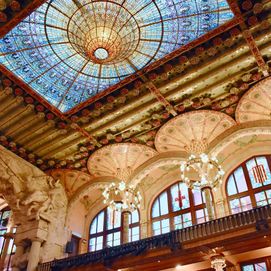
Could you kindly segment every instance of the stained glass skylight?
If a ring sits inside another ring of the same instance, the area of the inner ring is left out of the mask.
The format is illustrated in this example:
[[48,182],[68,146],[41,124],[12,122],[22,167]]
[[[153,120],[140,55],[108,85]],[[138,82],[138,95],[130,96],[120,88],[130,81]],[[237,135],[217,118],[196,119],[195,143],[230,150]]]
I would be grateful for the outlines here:
[[59,110],[65,112],[82,102],[99,93],[153,62],[233,18],[233,14],[230,9],[226,0],[115,0],[108,1],[80,0],[50,0],[45,3],[19,24],[0,41],[0,63],[2,64],[31,87],[36,92]]

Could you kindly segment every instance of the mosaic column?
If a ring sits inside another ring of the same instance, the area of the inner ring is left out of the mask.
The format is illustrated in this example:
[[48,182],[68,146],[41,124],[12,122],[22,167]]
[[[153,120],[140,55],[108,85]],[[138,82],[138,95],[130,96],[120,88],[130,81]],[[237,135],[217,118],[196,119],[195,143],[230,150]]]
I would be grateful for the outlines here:
[[215,219],[214,208],[212,198],[212,194],[211,189],[210,187],[206,187],[202,189],[202,191],[204,195],[206,203],[206,207],[209,220],[211,220]]
[[129,222],[130,214],[132,214],[128,211],[124,211],[122,212],[123,220],[123,224],[122,239],[122,243],[125,244],[129,242]]
[[39,262],[40,256],[41,242],[42,244],[43,240],[38,238],[34,238],[32,241],[31,247],[29,255],[28,263],[27,267],[27,271],[32,271],[36,270],[37,267]]

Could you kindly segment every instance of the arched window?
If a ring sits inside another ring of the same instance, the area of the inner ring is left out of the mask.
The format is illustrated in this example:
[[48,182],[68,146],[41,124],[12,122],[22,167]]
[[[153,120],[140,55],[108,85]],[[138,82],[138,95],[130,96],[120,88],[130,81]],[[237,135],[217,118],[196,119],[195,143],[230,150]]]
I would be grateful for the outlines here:
[[157,235],[168,232],[173,230],[180,229],[196,224],[202,223],[208,220],[207,211],[205,207],[205,201],[202,192],[198,190],[194,190],[188,189],[186,185],[182,182],[178,182],[168,188],[157,197],[154,202],[152,208],[152,223],[153,235]]
[[[9,230],[7,228],[9,220],[11,213],[11,211],[9,207],[6,207],[0,210],[0,255],[1,255],[4,247],[4,243],[5,237],[4,238],[5,233]],[[9,249],[8,250],[8,254],[10,254],[15,251],[14,250],[13,239],[10,243]]]
[[1,210],[0,211],[0,230],[6,230],[6,226],[7,227],[11,212],[9,207],[7,207]]
[[267,156],[260,156],[254,157],[244,162],[236,169],[233,172],[228,178],[226,184],[226,188],[229,206],[232,213],[236,213],[248,210],[254,207],[266,205],[271,203],[271,175],[270,171],[271,167],[271,155]]
[[[113,211],[109,208],[106,208],[100,212],[93,220],[90,226],[89,251],[94,251],[102,249],[108,247],[116,246],[121,244],[121,235],[123,224],[123,219],[120,211]],[[130,216],[129,231],[129,242],[139,240],[140,236],[139,221],[139,213],[136,209],[136,211],[132,212]]]

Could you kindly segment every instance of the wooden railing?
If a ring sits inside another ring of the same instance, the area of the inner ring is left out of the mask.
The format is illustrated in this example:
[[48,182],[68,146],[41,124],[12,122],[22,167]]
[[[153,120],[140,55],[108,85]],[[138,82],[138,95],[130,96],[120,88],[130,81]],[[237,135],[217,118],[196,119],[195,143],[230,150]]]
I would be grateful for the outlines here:
[[106,265],[106,262],[121,256],[130,255],[138,255],[144,251],[156,248],[168,247],[172,249],[181,248],[182,244],[183,243],[196,240],[202,238],[206,239],[214,236],[224,234],[229,231],[237,230],[250,226],[255,226],[257,230],[263,230],[268,229],[268,220],[271,220],[271,209],[270,205],[268,205],[218,219],[216,219],[211,221],[168,233],[148,238],[122,245],[80,255],[64,259],[56,260],[51,262],[40,264],[37,271],[46,271],[66,269],[73,267],[77,267],[94,263],[102,262]]

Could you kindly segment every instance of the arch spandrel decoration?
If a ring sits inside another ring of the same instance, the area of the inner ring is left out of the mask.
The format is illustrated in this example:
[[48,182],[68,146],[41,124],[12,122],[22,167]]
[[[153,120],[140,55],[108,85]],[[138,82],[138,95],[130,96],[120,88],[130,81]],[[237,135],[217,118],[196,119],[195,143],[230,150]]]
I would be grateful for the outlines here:
[[239,102],[236,111],[236,122],[241,123],[252,121],[263,120],[271,120],[271,95],[270,91],[271,87],[271,78],[267,78],[254,86],[247,92],[244,95]]
[[81,188],[87,184],[91,184],[92,183],[94,178],[90,175],[79,171],[71,170],[67,170],[57,169],[49,172],[47,173],[50,175],[56,180],[60,180],[65,189],[66,192],[69,199],[71,199],[76,193]]
[[179,116],[174,118],[165,124],[158,132],[155,139],[155,144],[156,148],[159,152],[176,151],[192,152],[197,151],[201,152],[206,150],[211,142],[218,136],[230,128],[236,125],[236,123],[232,118],[227,115],[223,113],[209,110],[200,110],[183,114]]
[[112,176],[122,180],[128,181],[135,170],[141,165],[148,160],[157,155],[157,152],[151,148],[143,145],[128,143],[122,143],[118,144],[109,145],[98,150],[92,155],[90,157],[88,161],[88,168],[89,172],[95,176]]

